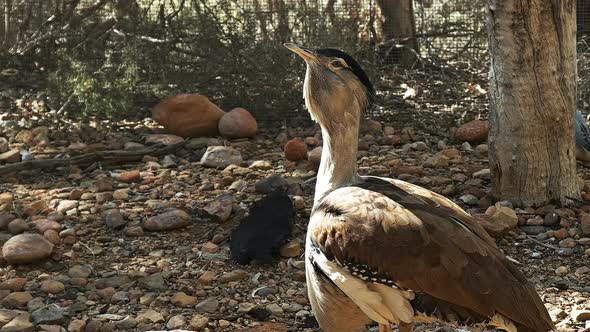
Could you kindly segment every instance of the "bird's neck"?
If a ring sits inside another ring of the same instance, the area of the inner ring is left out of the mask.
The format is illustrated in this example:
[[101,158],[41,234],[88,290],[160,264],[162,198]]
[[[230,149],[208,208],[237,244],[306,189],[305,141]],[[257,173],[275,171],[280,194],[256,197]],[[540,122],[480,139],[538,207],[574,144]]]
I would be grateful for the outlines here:
[[327,193],[337,188],[355,183],[360,179],[357,172],[357,164],[358,138],[359,128],[358,121],[352,125],[337,125],[326,126],[322,125],[322,131],[323,143],[321,160],[317,176],[314,200],[314,205]]

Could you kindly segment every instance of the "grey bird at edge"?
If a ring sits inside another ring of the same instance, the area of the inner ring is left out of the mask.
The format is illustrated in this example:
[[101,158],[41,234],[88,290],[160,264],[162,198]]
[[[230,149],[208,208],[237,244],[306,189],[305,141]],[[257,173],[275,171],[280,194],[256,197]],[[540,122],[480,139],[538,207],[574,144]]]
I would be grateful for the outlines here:
[[321,127],[324,143],[315,191],[314,203],[307,231],[305,255],[308,295],[315,316],[321,328],[327,332],[345,332],[366,331],[368,325],[377,323],[381,332],[391,331],[391,324],[398,324],[400,332],[413,332],[415,322],[438,322],[456,326],[495,327],[508,331],[553,331],[555,326],[532,284],[498,248],[494,241],[474,219],[451,200],[418,186],[395,179],[358,175],[356,162],[360,117],[373,101],[374,90],[365,72],[350,55],[335,49],[312,49],[289,43],[284,46],[299,56],[307,63],[303,94],[310,115]]
[[576,159],[586,162],[590,162],[590,129],[586,123],[584,118],[580,112],[576,110],[576,123],[575,127],[576,149]]

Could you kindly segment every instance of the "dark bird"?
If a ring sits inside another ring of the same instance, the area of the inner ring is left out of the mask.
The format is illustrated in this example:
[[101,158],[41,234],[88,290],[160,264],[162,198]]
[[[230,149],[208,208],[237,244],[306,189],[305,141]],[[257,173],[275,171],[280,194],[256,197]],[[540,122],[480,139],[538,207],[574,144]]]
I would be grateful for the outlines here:
[[263,264],[269,264],[277,257],[280,247],[286,240],[290,238],[292,231],[292,221],[294,214],[294,208],[291,200],[284,190],[277,189],[253,204],[249,211],[249,215],[242,219],[239,225],[232,233],[230,239],[230,247],[232,255],[237,262],[241,264],[247,264],[253,261]]
[[590,129],[586,123],[584,118],[580,112],[576,110],[576,124],[575,128],[576,148],[576,159],[583,161],[590,161]]
[[285,44],[287,48],[303,58],[307,65],[303,95],[312,118],[320,124],[323,137],[323,153],[317,177],[314,204],[308,228],[305,253],[308,296],[320,327],[327,332],[364,331],[369,323],[378,322],[380,332],[391,331],[391,324],[398,324],[401,332],[413,331],[413,322],[438,322],[463,326],[491,326],[510,331],[549,331],[555,329],[551,318],[531,283],[498,248],[494,241],[474,219],[451,200],[418,186],[394,179],[358,175],[356,162],[360,114],[370,106],[374,93],[371,83],[359,64],[349,54],[333,49],[311,49],[293,44]]

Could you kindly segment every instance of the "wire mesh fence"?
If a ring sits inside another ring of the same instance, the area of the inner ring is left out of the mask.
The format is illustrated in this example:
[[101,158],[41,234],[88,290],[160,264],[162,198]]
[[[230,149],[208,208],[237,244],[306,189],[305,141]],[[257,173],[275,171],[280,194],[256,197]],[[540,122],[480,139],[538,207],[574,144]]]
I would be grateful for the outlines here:
[[[474,70],[479,75],[485,75],[487,64],[487,38],[485,30],[485,7],[482,1],[458,0],[320,0],[316,1],[270,0],[0,0],[2,11],[0,19],[0,56],[1,84],[5,87],[29,87],[40,92],[46,100],[46,106],[59,114],[70,116],[129,118],[147,117],[152,106],[164,96],[179,93],[196,93],[205,95],[225,109],[240,106],[249,109],[262,124],[308,119],[302,112],[301,88],[304,65],[281,47],[282,42],[292,41],[316,47],[335,47],[343,49],[357,57],[375,81],[390,73],[426,67],[434,62],[452,66],[458,70]],[[578,28],[581,44],[590,29],[590,6],[578,1]],[[580,47],[580,51],[588,52],[588,48]],[[582,67],[579,74],[587,74]]]

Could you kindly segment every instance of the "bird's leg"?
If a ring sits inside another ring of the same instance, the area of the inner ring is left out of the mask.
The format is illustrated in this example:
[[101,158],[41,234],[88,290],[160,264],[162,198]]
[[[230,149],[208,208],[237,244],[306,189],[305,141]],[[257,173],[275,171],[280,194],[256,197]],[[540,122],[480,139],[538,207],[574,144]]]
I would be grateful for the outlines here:
[[399,327],[399,332],[413,332],[413,328],[414,326],[413,322],[411,323],[406,323],[400,322]]
[[379,324],[379,332],[392,332],[391,326],[388,324]]

